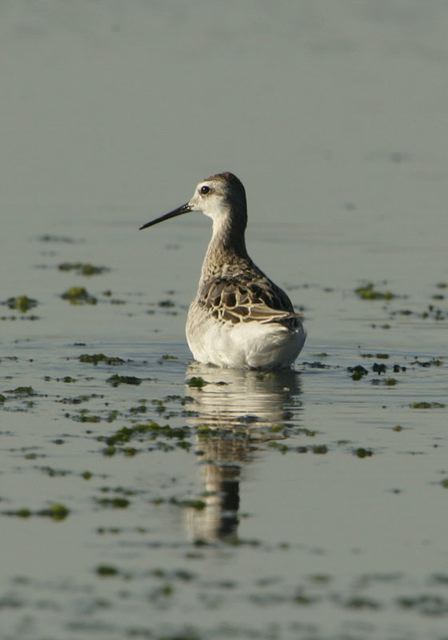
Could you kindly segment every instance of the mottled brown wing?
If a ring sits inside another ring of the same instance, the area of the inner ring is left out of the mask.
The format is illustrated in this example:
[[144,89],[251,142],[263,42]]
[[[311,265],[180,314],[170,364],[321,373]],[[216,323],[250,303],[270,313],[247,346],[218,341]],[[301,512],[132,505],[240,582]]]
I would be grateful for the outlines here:
[[212,279],[205,283],[201,291],[200,304],[204,305],[215,318],[234,323],[255,321],[265,323],[275,322],[284,324],[291,328],[295,328],[298,324],[299,315],[295,313],[292,305],[287,295],[279,288],[266,278],[255,281],[241,277],[224,277]]

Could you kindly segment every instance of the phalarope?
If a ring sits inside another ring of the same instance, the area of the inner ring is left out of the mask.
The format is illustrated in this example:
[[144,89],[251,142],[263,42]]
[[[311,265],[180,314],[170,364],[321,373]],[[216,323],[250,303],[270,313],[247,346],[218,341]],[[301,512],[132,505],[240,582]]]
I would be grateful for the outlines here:
[[292,303],[286,293],[276,285],[256,266],[247,253],[245,242],[245,231],[247,223],[247,210],[245,189],[240,180],[233,174],[227,172],[214,175],[198,183],[193,196],[188,202],[168,213],[143,225],[139,229],[144,229],[163,221],[193,211],[200,211],[213,220],[213,232],[203,264],[197,294],[190,306],[186,326],[187,341],[194,358],[201,363],[233,368],[275,369],[289,367],[300,353],[306,337],[300,314],[295,313]]

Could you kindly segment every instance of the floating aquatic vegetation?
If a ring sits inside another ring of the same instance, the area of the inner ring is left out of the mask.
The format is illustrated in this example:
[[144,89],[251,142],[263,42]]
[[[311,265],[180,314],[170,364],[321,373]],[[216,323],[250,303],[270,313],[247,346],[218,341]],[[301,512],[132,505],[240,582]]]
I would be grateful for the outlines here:
[[431,593],[426,593],[416,596],[404,596],[397,598],[397,603],[401,608],[414,610],[426,616],[446,616],[448,613],[448,600],[440,595]]
[[171,300],[170,299],[166,299],[158,302],[158,306],[164,308],[171,308],[175,307],[175,303]]
[[386,378],[382,379],[375,379],[371,381],[373,385],[395,386],[398,384],[398,380],[394,378]]
[[123,509],[127,508],[131,503],[129,499],[119,496],[115,496],[111,498],[95,498],[95,502],[99,505],[106,508]]
[[370,457],[373,455],[373,451],[369,449],[363,447],[359,447],[353,451],[354,455],[355,455],[359,458],[363,458]]
[[313,445],[315,446],[311,446],[310,449],[314,454],[321,455],[328,453],[328,447],[325,445]]
[[411,362],[411,364],[416,365],[423,367],[427,367],[434,366],[439,367],[443,365],[443,360],[440,358],[432,358],[432,359],[425,361],[419,360],[417,359]]
[[303,366],[314,369],[327,369],[331,368],[331,366],[327,364],[322,363],[318,361],[309,362],[305,361],[302,364]]
[[446,405],[442,403],[436,402],[432,402],[422,401],[420,402],[415,402],[410,404],[409,406],[414,409],[434,409],[445,408]]
[[177,361],[178,359],[178,357],[170,354],[165,354],[158,360],[158,364],[163,364],[166,362],[173,361]]
[[37,238],[42,242],[72,244],[79,242],[83,242],[81,240],[77,240],[67,236],[61,236],[53,234],[45,234]]
[[446,320],[448,318],[448,314],[446,310],[436,306],[432,304],[429,304],[424,312],[421,313],[421,317],[424,319],[429,319],[433,320],[438,321]]
[[68,300],[71,304],[78,305],[88,304],[95,305],[97,302],[97,298],[90,294],[85,287],[79,287],[75,286],[70,288],[62,294],[61,293],[61,298]]
[[374,283],[369,282],[355,289],[355,293],[363,300],[384,300],[388,301],[392,299],[398,297],[389,290],[383,291],[376,289]]
[[7,393],[11,393],[12,394],[16,397],[21,398],[33,396],[37,395],[32,386],[20,386],[13,389],[7,390]]
[[75,271],[79,275],[87,276],[98,275],[106,272],[111,270],[109,268],[102,266],[95,266],[90,263],[83,263],[77,262],[75,263],[65,262],[58,265],[58,270],[68,272]]
[[118,357],[108,356],[102,353],[97,353],[95,354],[81,354],[78,358],[80,362],[85,363],[90,363],[96,365],[100,363],[110,365],[118,365],[126,363],[124,360]]
[[375,353],[377,354],[369,353],[363,353],[362,352],[361,357],[366,358],[389,359],[389,357],[390,357],[388,353]]
[[25,313],[36,306],[38,304],[37,300],[30,298],[26,295],[19,295],[21,296],[11,297],[6,300],[6,304],[9,308],[13,310],[20,311],[21,313]]
[[101,577],[114,577],[119,575],[119,570],[115,567],[111,565],[99,565],[95,570],[96,574]]
[[87,409],[81,409],[77,415],[72,415],[72,419],[78,422],[85,423],[97,423],[101,422],[101,417],[97,415],[91,414],[89,413]]
[[169,503],[178,506],[185,508],[190,508],[198,511],[202,511],[206,508],[206,504],[203,500],[197,499],[184,499],[182,500],[175,497],[169,499]]
[[115,374],[111,375],[106,381],[114,387],[116,387],[121,384],[136,385],[140,385],[143,379],[133,376],[126,376]]
[[105,441],[108,446],[113,446],[125,444],[132,440],[137,440],[141,442],[147,439],[154,439],[161,436],[167,438],[183,439],[191,435],[191,431],[189,427],[172,427],[169,425],[160,425],[153,421],[146,423],[137,424],[130,427],[122,427],[110,436],[99,436],[98,441]]
[[368,375],[368,370],[364,368],[364,367],[360,365],[357,365],[353,367],[348,367],[347,370],[353,375],[351,376],[353,380],[357,381],[361,380],[364,376]]
[[191,387],[200,389],[204,387],[204,386],[209,383],[202,378],[203,377],[198,376],[194,376],[186,380],[186,384]]
[[95,398],[104,398],[104,394],[91,393],[93,394],[82,394],[78,396],[62,398],[59,402],[63,404],[73,405],[77,405],[88,401]]
[[66,506],[60,503],[53,503],[48,507],[37,511],[33,511],[28,508],[23,508],[13,511],[4,511],[3,515],[20,517],[21,518],[28,518],[34,516],[43,517],[47,517],[55,521],[62,521],[69,515],[70,511]]

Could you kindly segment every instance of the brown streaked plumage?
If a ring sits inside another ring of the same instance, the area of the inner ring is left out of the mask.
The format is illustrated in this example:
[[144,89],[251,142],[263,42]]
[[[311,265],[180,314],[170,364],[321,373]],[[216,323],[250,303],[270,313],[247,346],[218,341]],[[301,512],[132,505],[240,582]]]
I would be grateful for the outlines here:
[[247,210],[245,189],[240,180],[233,174],[227,172],[213,175],[199,183],[191,200],[177,209],[143,226],[145,228],[164,220],[195,210],[200,211],[213,219],[213,233],[203,264],[197,294],[189,309],[186,330],[188,344],[196,360],[220,366],[272,369],[290,366],[299,353],[305,340],[305,335],[300,314],[295,313],[292,303],[286,293],[269,279],[254,263],[248,255],[245,242],[245,233],[247,222]]

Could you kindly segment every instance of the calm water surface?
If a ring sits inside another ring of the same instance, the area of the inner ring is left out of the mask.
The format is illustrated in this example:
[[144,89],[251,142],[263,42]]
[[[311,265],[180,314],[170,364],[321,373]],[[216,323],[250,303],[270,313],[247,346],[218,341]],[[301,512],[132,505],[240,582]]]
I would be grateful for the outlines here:
[[[447,498],[448,312],[446,137],[446,4],[439,2],[316,2],[248,3],[231,9],[214,2],[169,2],[25,3],[0,3],[3,105],[0,115],[2,145],[0,343],[1,520],[0,637],[5,640],[178,639],[447,640],[448,596]],[[184,337],[186,310],[194,292],[210,231],[208,221],[195,214],[139,234],[138,225],[188,199],[198,178],[226,168],[239,174],[249,191],[248,247],[254,260],[281,285],[304,314],[309,338],[294,371],[275,374],[221,370],[193,364]],[[72,287],[85,287],[96,304],[72,304],[60,296]],[[24,294],[38,302],[27,312],[12,308],[8,300]],[[369,283],[384,297],[365,301],[355,291]],[[89,277],[76,272],[77,262],[109,269]],[[81,357],[86,354],[107,356],[96,365]]]

